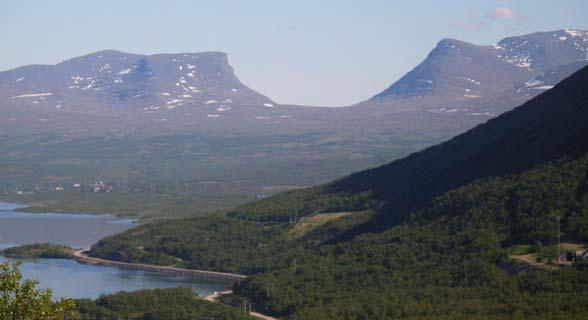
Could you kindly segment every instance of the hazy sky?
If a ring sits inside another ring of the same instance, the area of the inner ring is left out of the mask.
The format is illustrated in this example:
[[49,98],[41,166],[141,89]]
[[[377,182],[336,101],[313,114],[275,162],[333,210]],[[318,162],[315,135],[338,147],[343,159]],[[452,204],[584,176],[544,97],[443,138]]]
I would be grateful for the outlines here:
[[480,44],[492,44],[506,36],[567,28],[588,29],[588,0],[550,1],[533,0],[493,1],[489,0],[421,1],[366,0],[358,1],[336,0],[331,1],[311,0],[280,1],[276,0],[252,0],[164,1],[102,0],[98,1],[0,0],[0,37],[2,44],[0,55],[0,70],[36,63],[56,63],[69,58],[104,49],[114,49],[135,53],[225,51],[239,78],[247,85],[280,103],[335,106],[356,103],[381,91],[421,61],[440,39],[450,37]]

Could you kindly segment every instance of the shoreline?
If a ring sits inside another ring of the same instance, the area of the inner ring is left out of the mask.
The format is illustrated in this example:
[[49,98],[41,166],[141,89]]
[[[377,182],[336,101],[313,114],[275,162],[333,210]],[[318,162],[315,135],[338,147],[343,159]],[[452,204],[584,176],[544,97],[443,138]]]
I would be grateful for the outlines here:
[[123,214],[105,213],[94,211],[80,211],[76,212],[46,209],[43,207],[33,203],[26,204],[21,202],[0,201],[0,208],[2,204],[11,206],[6,209],[0,209],[1,211],[35,215],[56,215],[79,216],[98,217],[102,216],[107,217],[111,217],[116,219],[132,221],[133,226],[142,224],[141,219],[144,217],[134,214]]
[[248,276],[238,274],[212,271],[192,269],[179,268],[168,266],[159,266],[146,264],[130,263],[116,261],[92,257],[91,257],[86,254],[90,250],[85,249],[76,251],[73,254],[73,259],[81,263],[93,265],[101,265],[121,268],[126,269],[140,270],[182,275],[195,277],[199,278],[235,281],[242,281],[248,278]]

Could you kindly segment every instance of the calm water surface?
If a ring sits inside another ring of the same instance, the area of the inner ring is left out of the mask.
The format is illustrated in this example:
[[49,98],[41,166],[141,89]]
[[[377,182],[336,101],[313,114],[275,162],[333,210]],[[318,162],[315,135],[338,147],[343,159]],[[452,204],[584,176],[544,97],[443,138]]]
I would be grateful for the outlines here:
[[[53,289],[55,297],[96,298],[102,294],[106,294],[122,291],[129,291],[154,288],[188,287],[200,295],[206,295],[226,288],[230,286],[229,282],[163,274],[138,270],[129,270],[103,266],[84,265],[72,260],[56,259],[35,259],[31,260],[21,260],[21,270],[26,278],[34,278],[40,280],[40,286]],[[131,219],[122,219],[109,215],[79,215],[51,213],[34,214],[15,212],[21,205],[9,203],[0,203],[0,249],[17,245],[35,243],[48,242],[67,245],[76,248],[87,248],[100,239],[126,230],[134,226],[135,221]],[[1,255],[0,260],[7,260]]]
[[134,226],[136,220],[130,219],[122,219],[109,215],[68,214],[50,213],[21,213],[13,210],[24,207],[22,205],[7,203],[0,203],[0,247],[4,247],[25,244],[47,242],[66,245],[76,248],[88,248],[100,239],[126,230]]

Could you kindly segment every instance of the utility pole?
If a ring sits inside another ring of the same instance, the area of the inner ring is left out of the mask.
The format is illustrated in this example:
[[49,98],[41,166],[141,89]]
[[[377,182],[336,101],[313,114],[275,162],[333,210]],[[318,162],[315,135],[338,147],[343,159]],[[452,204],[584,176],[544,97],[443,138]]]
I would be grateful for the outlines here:
[[252,303],[248,303],[248,300],[244,300],[244,314],[247,318],[248,315],[250,319],[251,317],[252,307]]
[[560,217],[558,214],[557,218],[558,228],[558,253],[557,260],[558,264],[560,264],[561,248],[561,238],[560,221]]

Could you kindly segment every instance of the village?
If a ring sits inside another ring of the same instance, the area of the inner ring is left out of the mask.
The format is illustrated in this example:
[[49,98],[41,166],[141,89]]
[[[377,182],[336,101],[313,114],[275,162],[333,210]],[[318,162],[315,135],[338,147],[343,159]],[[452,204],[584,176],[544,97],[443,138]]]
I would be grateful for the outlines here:
[[13,191],[5,190],[2,192],[6,195],[13,193],[17,195],[31,195],[36,193],[45,192],[63,192],[67,190],[78,190],[82,192],[105,193],[109,193],[115,190],[115,184],[106,182],[102,180],[97,180],[92,182],[86,183],[81,183],[61,184],[44,186],[36,185],[29,189],[21,188],[17,188]]

